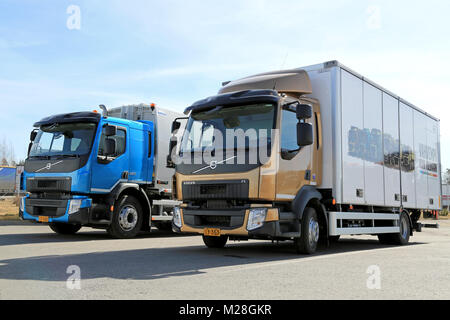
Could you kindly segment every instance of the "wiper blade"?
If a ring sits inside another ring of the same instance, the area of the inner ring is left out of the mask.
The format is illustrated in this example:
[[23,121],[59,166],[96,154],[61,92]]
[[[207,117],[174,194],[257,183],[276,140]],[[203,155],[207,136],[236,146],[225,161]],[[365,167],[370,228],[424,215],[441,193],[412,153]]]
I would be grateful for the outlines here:
[[50,158],[50,156],[30,156],[30,158],[40,159],[44,159],[49,160]]
[[66,154],[64,155],[57,155],[57,157],[66,158],[80,158],[80,155],[76,154]]

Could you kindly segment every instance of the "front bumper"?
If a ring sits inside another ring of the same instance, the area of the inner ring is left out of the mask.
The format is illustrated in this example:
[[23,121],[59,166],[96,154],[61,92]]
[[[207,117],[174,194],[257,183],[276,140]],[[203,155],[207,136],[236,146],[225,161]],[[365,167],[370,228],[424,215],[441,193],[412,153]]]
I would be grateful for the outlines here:
[[[194,210],[187,208],[180,208],[182,224],[181,228],[172,223],[172,228],[175,233],[189,233],[204,234],[206,228],[213,228],[220,229],[220,234],[226,236],[239,238],[270,239],[282,238],[283,234],[281,231],[279,216],[279,209],[268,207],[265,220],[261,227],[253,230],[247,230],[247,226],[250,212],[251,209],[261,208],[262,207],[253,207],[250,209],[238,210]],[[230,223],[226,225],[208,224],[209,219],[205,219],[205,217],[229,217],[225,220]]]
[[[74,198],[67,200],[66,209],[61,211],[61,207],[55,210],[57,215],[47,213],[43,210],[41,212],[26,204],[27,203],[26,199],[30,199],[27,195],[22,202],[21,208],[19,211],[19,217],[23,220],[38,222],[52,223],[56,222],[59,223],[78,224],[85,225],[90,223],[90,219],[92,208],[92,199],[81,196],[75,196]],[[81,204],[78,210],[69,214],[69,210],[72,200],[81,201]],[[45,208],[46,200],[44,200],[40,203],[38,198],[33,201],[34,207]],[[38,205],[42,204],[42,206]]]

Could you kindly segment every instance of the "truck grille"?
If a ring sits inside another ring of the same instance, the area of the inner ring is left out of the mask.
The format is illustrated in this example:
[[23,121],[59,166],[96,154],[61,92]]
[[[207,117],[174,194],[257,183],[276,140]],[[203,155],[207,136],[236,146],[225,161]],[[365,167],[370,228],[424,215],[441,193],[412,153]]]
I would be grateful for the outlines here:
[[200,224],[205,226],[218,227],[230,227],[231,217],[229,216],[200,216]]
[[241,227],[243,225],[245,217],[245,210],[210,210],[183,209],[183,219],[185,224],[194,227],[200,228],[209,227],[224,228],[228,228],[232,229]]
[[44,192],[71,192],[71,177],[65,177],[63,178],[28,178],[26,188],[27,186],[27,192],[35,193]]
[[249,180],[228,180],[226,181],[213,181],[215,182],[207,181],[185,181],[182,186],[183,198],[185,200],[199,200],[222,199],[229,199],[244,200],[249,198]]

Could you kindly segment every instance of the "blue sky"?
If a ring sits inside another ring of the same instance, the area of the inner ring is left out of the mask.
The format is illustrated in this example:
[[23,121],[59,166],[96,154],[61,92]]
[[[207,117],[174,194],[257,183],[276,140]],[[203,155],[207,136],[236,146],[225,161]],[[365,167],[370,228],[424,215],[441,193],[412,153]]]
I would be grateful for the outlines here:
[[[441,119],[442,160],[444,168],[450,168],[450,112],[449,108],[450,78],[450,25],[448,16],[450,2],[429,0],[425,3],[417,1],[271,1],[257,0],[201,1],[37,0],[1,0],[0,6],[0,139],[5,138],[13,142],[18,160],[25,157],[29,133],[35,121],[50,114],[92,109],[101,104],[113,107],[131,103],[154,102],[165,108],[182,110],[192,102],[217,92],[221,82],[260,72],[283,68],[294,68],[336,59]],[[71,5],[80,6],[80,30],[67,28],[67,8]]]

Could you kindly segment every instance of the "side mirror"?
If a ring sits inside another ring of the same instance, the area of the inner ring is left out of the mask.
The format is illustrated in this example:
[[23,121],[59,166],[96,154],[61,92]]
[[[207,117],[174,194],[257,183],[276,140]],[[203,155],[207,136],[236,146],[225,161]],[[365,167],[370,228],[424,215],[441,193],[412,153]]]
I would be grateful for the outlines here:
[[297,143],[299,147],[301,147],[308,146],[313,144],[313,126],[310,124],[301,122],[297,124]]
[[33,142],[35,141],[38,131],[37,130],[33,130],[30,134],[30,141]]
[[104,133],[107,137],[115,136],[117,133],[117,127],[115,126],[110,125],[106,125],[103,127]]
[[28,151],[27,155],[29,156],[30,153],[33,145],[33,142],[30,142],[28,147]]
[[171,131],[172,135],[176,130],[180,129],[181,126],[181,122],[180,122],[176,120],[172,123]]
[[310,105],[302,104],[298,104],[297,107],[296,111],[297,119],[302,120],[308,119],[312,118],[313,114],[313,111],[311,106]]
[[104,152],[105,156],[112,156],[116,154],[117,144],[116,140],[110,138],[106,138],[105,141],[105,148]]
[[167,162],[166,167],[169,168],[175,168],[175,165],[172,158],[172,154],[174,149],[176,148],[177,144],[177,140],[171,139],[169,145],[169,153],[167,157]]

